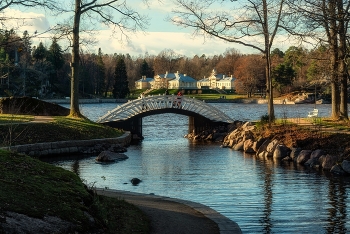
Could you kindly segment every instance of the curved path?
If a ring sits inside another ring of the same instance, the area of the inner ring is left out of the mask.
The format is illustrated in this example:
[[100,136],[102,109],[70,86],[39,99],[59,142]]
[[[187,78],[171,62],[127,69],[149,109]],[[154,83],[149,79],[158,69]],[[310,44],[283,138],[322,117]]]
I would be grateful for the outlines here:
[[160,196],[136,193],[118,190],[102,189],[97,189],[97,194],[122,199],[137,206],[151,219],[151,234],[230,234],[242,234],[241,230],[237,224],[231,220],[212,209],[204,205],[189,201]]

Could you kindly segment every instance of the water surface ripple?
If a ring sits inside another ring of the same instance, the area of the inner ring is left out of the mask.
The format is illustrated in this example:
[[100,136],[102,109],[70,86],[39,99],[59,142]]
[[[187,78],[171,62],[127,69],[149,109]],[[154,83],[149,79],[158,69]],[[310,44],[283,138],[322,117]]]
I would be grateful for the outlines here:
[[[162,114],[147,117],[143,119],[143,131],[145,139],[138,145],[129,146],[127,154],[129,159],[113,164],[98,164],[94,162],[95,156],[56,159],[53,163],[71,171],[78,173],[81,178],[91,185],[142,193],[166,196],[199,202],[209,206],[238,223],[244,233],[350,233],[350,227],[349,217],[350,211],[349,206],[350,178],[340,178],[313,171],[302,166],[289,163],[284,163],[258,159],[253,156],[221,147],[217,144],[192,143],[183,137],[187,132],[188,117],[174,114]],[[244,120],[255,120],[266,113],[267,105],[243,104],[221,104],[213,104],[235,119]],[[314,108],[310,105],[283,106],[276,106],[276,116],[303,117]],[[106,111],[112,109],[116,104],[86,104],[81,107],[85,115],[94,121]],[[320,115],[327,116],[330,112],[330,105],[320,105]],[[129,180],[135,176],[143,180],[138,186],[132,186]]]

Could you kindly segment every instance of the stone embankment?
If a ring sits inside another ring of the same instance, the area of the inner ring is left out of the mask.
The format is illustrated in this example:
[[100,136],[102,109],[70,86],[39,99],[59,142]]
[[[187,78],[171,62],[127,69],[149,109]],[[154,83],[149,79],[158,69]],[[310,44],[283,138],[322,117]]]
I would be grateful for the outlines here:
[[50,142],[31,144],[11,146],[12,147],[4,147],[0,149],[4,149],[9,150],[13,152],[25,154],[31,156],[40,158],[40,157],[56,155],[79,154],[97,154],[103,151],[120,151],[116,149],[121,147],[128,146],[132,139],[130,132],[125,132],[122,136],[115,138],[96,139],[88,140],[74,140],[68,141]]
[[332,172],[332,173],[340,175],[346,175],[350,174],[350,161],[346,160],[339,162],[341,156],[337,155],[326,154],[322,149],[310,150],[306,150],[299,148],[288,148],[287,146],[275,139],[265,138],[261,138],[255,139],[254,134],[255,126],[249,122],[243,123],[243,125],[228,133],[226,137],[224,138],[222,146],[231,148],[238,151],[242,151],[251,154],[255,154],[257,157],[266,159],[270,158],[276,161],[284,160],[291,161],[316,169],[320,169]]

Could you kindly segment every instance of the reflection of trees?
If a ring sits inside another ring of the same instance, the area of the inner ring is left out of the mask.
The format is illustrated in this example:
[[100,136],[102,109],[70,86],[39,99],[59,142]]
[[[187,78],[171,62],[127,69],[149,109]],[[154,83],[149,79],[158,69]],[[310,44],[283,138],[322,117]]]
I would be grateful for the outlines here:
[[270,216],[272,211],[273,193],[272,189],[273,183],[273,168],[272,170],[273,165],[272,161],[268,161],[263,164],[261,168],[261,174],[264,178],[264,184],[263,188],[264,196],[264,207],[263,216],[259,221],[262,225],[264,232],[262,233],[271,233],[272,225]]
[[328,188],[329,194],[329,203],[331,207],[329,209],[328,207],[328,212],[329,216],[327,220],[328,221],[328,225],[326,227],[327,233],[345,233],[347,232],[345,224],[346,224],[346,199],[347,195],[346,194],[346,190],[344,185],[344,181],[341,179],[337,180],[333,179],[330,179],[329,190]]
[[80,174],[80,169],[79,171],[80,167],[79,160],[75,160],[72,165],[72,172],[73,172],[77,175],[79,176]]

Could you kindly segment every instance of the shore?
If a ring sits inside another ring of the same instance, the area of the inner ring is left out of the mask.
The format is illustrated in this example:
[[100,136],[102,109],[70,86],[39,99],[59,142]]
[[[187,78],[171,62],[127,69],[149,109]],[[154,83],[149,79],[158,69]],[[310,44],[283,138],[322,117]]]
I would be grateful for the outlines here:
[[[204,99],[202,100],[208,103],[234,103],[255,104],[267,104],[268,100],[263,98],[244,98],[240,99]],[[79,99],[79,103],[82,104],[105,103],[125,103],[129,101],[129,99],[110,99],[96,98],[94,99]],[[46,99],[42,101],[58,104],[69,104],[70,102],[70,98],[65,98],[67,99]],[[296,104],[292,101],[287,101],[280,99],[274,99],[274,104]]]

